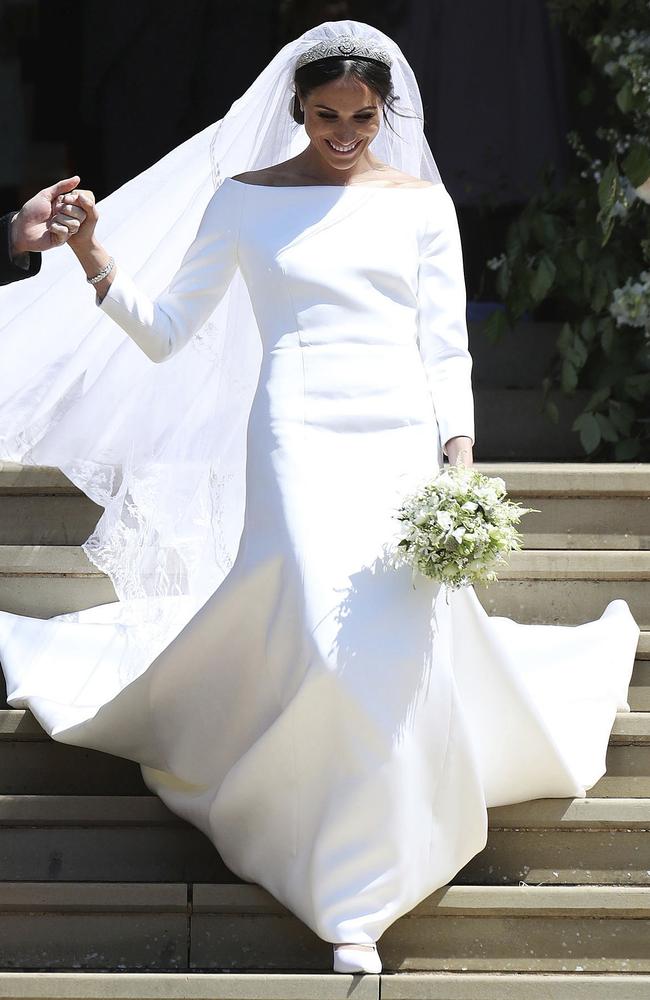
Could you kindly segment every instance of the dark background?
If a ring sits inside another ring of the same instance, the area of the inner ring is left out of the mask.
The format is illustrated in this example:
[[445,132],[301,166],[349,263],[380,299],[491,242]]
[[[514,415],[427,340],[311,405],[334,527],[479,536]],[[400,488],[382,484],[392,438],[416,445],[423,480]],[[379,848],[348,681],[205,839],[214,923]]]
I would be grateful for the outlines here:
[[82,184],[102,198],[199,130],[220,118],[283,44],[322,21],[350,17],[373,24],[394,37],[415,69],[422,93],[426,133],[445,184],[455,201],[462,231],[469,299],[491,298],[485,259],[501,252],[504,227],[523,202],[538,188],[544,166],[554,164],[557,184],[562,185],[568,154],[565,136],[579,110],[572,105],[581,58],[551,22],[543,0],[339,0],[241,0],[235,3],[205,0],[0,0],[0,213],[19,207],[33,192],[63,176],[79,173]]

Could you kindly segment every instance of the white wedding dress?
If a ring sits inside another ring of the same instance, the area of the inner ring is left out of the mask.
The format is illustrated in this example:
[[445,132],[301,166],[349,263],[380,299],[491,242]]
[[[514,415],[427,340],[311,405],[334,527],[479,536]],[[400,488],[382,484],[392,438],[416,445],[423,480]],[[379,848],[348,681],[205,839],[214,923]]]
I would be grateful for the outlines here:
[[613,601],[597,621],[573,627],[525,625],[487,615],[470,588],[449,596],[431,581],[391,567],[384,550],[396,531],[395,510],[402,496],[441,465],[440,440],[474,433],[461,249],[453,202],[442,185],[394,188],[359,186],[262,187],[225,178],[208,205],[197,237],[168,290],[152,302],[120,267],[101,307],[157,362],[177,352],[211,313],[239,267],[249,290],[263,346],[261,373],[248,425],[245,522],[235,561],[222,583],[177,636],[136,679],[121,672],[129,631],[89,612],[47,621],[0,613],[0,649],[11,705],[29,707],[54,738],[140,761],[147,784],[176,812],[204,830],[233,872],[266,888],[325,940],[369,942],[465,865],[487,842],[487,807],[547,796],[583,796],[605,771],[605,753],[617,709],[624,711],[639,630],[625,601]]

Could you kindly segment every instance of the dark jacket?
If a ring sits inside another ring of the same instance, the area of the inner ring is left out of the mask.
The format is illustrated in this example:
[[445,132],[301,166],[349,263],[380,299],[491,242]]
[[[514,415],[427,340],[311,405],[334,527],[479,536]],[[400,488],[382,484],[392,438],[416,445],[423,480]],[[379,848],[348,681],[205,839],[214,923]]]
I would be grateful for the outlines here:
[[11,257],[10,248],[10,238],[11,234],[10,223],[15,211],[0,217],[0,286],[19,280],[36,275],[41,267],[41,253],[35,252],[29,252],[26,256],[29,263],[28,269],[21,268]]

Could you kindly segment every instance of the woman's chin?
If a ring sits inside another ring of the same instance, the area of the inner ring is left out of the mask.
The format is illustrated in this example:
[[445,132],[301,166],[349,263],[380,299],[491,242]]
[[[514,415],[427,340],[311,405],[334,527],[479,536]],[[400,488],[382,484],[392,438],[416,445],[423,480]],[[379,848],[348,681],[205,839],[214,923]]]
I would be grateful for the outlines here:
[[340,168],[347,169],[357,164],[362,157],[366,145],[362,142],[352,155],[340,154],[337,155],[326,143],[321,154],[326,160],[328,164],[336,168]]

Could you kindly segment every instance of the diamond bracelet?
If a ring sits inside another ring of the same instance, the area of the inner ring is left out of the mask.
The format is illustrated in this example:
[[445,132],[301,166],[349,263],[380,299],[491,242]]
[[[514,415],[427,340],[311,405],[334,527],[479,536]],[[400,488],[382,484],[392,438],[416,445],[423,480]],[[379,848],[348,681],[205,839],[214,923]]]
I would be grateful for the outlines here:
[[92,277],[87,277],[87,282],[93,285],[95,285],[105,278],[112,270],[115,265],[115,261],[113,257],[110,257],[109,261],[102,270]]

